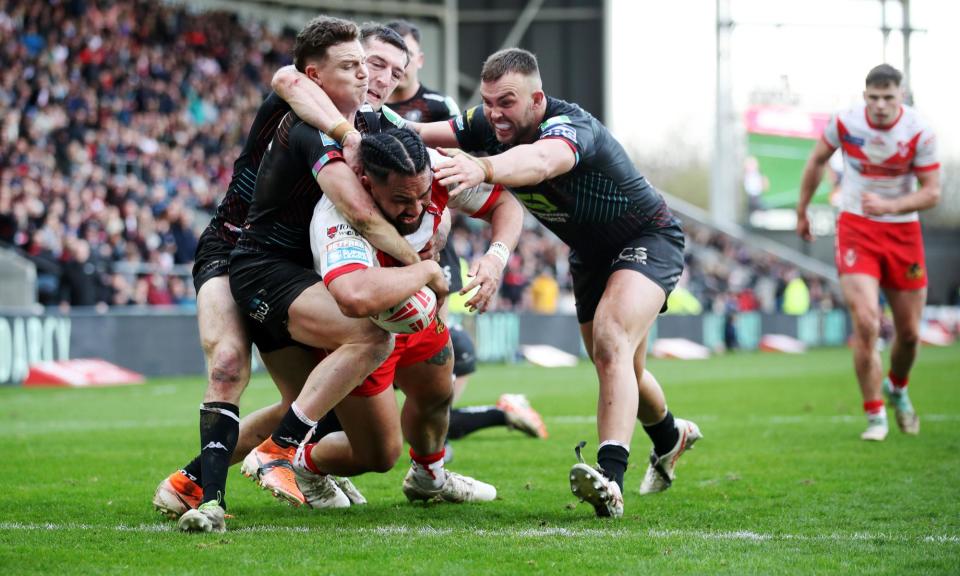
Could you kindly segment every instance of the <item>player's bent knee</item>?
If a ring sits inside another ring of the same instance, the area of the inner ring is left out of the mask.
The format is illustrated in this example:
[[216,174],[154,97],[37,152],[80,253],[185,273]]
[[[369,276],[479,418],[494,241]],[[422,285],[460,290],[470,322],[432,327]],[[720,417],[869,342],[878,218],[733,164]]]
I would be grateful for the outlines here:
[[598,330],[595,327],[592,358],[595,365],[600,369],[625,362],[632,364],[635,350],[631,349],[630,343],[626,334],[618,328],[602,329]]
[[249,353],[242,346],[220,345],[214,349],[209,360],[209,387],[228,392],[234,392],[237,388],[245,386],[249,373]]

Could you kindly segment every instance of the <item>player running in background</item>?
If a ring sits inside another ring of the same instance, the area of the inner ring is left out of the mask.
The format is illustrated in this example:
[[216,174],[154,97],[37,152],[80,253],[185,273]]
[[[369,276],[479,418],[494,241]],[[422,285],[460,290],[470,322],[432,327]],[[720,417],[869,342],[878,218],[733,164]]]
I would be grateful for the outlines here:
[[624,150],[603,125],[578,106],[544,95],[535,55],[515,47],[492,54],[484,64],[481,76],[482,107],[473,107],[452,121],[416,125],[427,144],[488,153],[490,157],[478,158],[459,150],[447,150],[453,161],[436,172],[441,184],[451,187],[451,195],[484,181],[506,185],[540,222],[571,247],[570,266],[573,277],[578,319],[586,347],[596,367],[600,383],[597,423],[600,443],[597,469],[578,462],[569,473],[572,492],[592,504],[598,516],[620,517],[623,512],[623,484],[635,422],[639,419],[653,443],[650,463],[640,488],[641,494],[663,491],[671,485],[677,460],[701,435],[695,423],[677,418],[667,409],[662,388],[644,368],[648,333],[682,272],[684,237],[679,225],[660,196],[631,163]]
[[[411,56],[403,78],[391,97],[387,101],[391,109],[409,121],[425,123],[451,119],[461,113],[453,98],[430,89],[423,85],[419,78],[419,71],[423,67],[425,57],[421,45],[421,32],[417,26],[405,20],[390,21],[385,25],[394,30],[403,37]],[[534,438],[547,438],[547,432],[541,416],[531,407],[526,397],[520,394],[502,394],[494,406],[472,406],[452,409],[448,439],[457,439],[484,428],[504,426],[521,431]],[[447,322],[454,352],[455,402],[464,391],[471,375],[476,371],[475,346],[472,339],[459,323]],[[440,256],[440,263],[447,274],[451,292],[459,292],[463,287],[458,256],[452,243],[447,242]],[[446,322],[449,314],[449,299],[446,299],[440,315]],[[448,445],[447,461],[452,459],[452,448]]]
[[[836,149],[842,149],[844,165],[835,257],[843,293],[852,317],[854,364],[868,424],[861,439],[881,442],[889,433],[883,393],[894,407],[898,425],[905,434],[918,434],[920,421],[906,391],[910,372],[917,355],[920,322],[927,292],[927,279],[922,235],[917,211],[934,207],[940,198],[940,174],[934,134],[913,109],[903,104],[902,74],[890,65],[882,64],[872,69],[866,77],[863,104],[834,116],[814,148],[803,172],[800,197],[797,207],[797,234],[806,241],[813,241],[806,210],[823,176],[824,169]],[[890,356],[890,368],[885,378],[882,372],[883,363],[876,346],[880,324],[879,289],[885,294],[893,314],[895,337]]]

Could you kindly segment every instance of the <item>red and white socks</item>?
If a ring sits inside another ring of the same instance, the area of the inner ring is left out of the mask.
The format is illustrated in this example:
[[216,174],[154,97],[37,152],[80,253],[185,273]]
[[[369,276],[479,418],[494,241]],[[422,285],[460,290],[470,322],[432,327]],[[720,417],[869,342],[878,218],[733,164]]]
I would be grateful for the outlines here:
[[409,452],[412,462],[413,477],[418,484],[425,488],[436,489],[440,489],[446,481],[446,472],[444,468],[444,449],[432,454],[422,456],[415,453],[412,447]]

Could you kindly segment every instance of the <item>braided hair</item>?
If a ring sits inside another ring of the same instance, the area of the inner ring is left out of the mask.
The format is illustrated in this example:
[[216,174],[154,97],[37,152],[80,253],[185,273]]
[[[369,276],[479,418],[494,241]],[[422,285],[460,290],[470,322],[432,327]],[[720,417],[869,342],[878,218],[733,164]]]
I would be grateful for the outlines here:
[[406,128],[365,135],[361,142],[361,157],[366,174],[380,182],[386,181],[391,173],[395,173],[414,176],[419,174],[431,165],[426,147],[418,133]]

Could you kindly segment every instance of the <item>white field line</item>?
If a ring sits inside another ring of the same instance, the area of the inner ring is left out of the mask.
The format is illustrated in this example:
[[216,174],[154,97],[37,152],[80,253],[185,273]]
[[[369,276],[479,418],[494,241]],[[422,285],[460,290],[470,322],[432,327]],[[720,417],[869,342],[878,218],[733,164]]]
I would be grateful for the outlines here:
[[[861,423],[865,418],[861,415],[814,415],[810,414],[794,415],[753,415],[742,418],[734,416],[704,415],[695,415],[682,415],[698,423],[707,422],[713,422],[775,425],[782,424],[837,423]],[[547,423],[557,425],[570,425],[591,424],[596,422],[596,417],[591,415],[567,415],[563,416],[548,416],[544,418]],[[960,422],[960,414],[930,414],[920,413],[921,422]]]
[[[650,530],[635,532],[618,529],[563,528],[557,527],[521,529],[502,528],[490,529],[415,527],[392,525],[373,528],[359,527],[354,528],[339,526],[335,529],[304,526],[253,525],[230,530],[234,533],[317,533],[334,531],[341,535],[349,534],[383,536],[402,536],[433,537],[466,536],[517,538],[601,538],[638,536],[656,539],[672,539],[676,538],[715,541],[777,542],[782,541],[817,542],[869,542],[904,543],[960,544],[960,535],[939,535],[907,536],[895,534],[861,532],[814,535],[774,533],[769,534],[747,531]],[[62,532],[71,531],[151,533],[177,532],[174,523],[129,525],[101,525],[77,523],[34,523],[0,522],[0,532]]]

